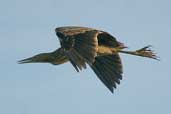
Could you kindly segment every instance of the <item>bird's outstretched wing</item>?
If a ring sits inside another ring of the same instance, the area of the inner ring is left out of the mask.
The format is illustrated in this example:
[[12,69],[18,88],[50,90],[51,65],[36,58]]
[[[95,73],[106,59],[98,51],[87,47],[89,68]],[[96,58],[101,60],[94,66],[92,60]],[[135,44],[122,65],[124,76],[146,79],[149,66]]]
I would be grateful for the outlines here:
[[120,80],[122,79],[122,67],[121,60],[118,54],[114,55],[109,55],[103,56],[99,56],[95,58],[95,62],[93,63],[91,67],[98,77],[111,92],[113,93],[113,88],[116,88],[116,83],[119,84],[120,84]]
[[97,54],[96,52],[97,52],[98,41],[97,38],[98,31],[93,29],[82,27],[60,27],[55,30],[57,35],[59,38],[61,45],[61,47],[65,50],[65,54],[69,59],[71,63],[75,68],[78,71],[83,69],[81,68],[86,68],[86,61],[88,64],[92,64],[95,60],[95,58]]
[[98,31],[94,30],[90,30],[92,31],[86,31],[86,32],[75,35],[74,34],[75,39],[75,43],[74,48],[86,61],[87,62],[90,64],[92,64],[94,62],[95,58],[97,55],[96,51],[97,52],[98,41],[97,38]]

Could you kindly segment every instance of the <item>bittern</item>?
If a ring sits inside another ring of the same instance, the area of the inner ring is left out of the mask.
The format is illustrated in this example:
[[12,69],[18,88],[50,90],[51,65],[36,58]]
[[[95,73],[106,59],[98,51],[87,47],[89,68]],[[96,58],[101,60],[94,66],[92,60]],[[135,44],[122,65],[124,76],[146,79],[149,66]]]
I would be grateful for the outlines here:
[[116,38],[107,32],[100,30],[95,29],[86,27],[71,26],[67,26],[65,27],[60,27],[55,29],[56,35],[58,36],[60,43],[61,47],[54,51],[55,52],[46,53],[42,53],[26,59],[19,61],[20,64],[25,63],[50,63],[54,65],[57,65],[65,63],[69,61],[73,66],[76,70],[78,72],[82,70],[82,69],[86,69],[86,65],[90,66],[97,76],[112,93],[116,87],[116,84],[120,84],[120,80],[122,79],[122,74],[123,72],[121,60],[119,54],[120,53],[124,53],[138,56],[150,58],[154,59],[158,59],[154,52],[150,49],[150,45],[143,48],[139,49],[135,51],[124,51],[125,48],[128,48],[122,43],[117,41]]

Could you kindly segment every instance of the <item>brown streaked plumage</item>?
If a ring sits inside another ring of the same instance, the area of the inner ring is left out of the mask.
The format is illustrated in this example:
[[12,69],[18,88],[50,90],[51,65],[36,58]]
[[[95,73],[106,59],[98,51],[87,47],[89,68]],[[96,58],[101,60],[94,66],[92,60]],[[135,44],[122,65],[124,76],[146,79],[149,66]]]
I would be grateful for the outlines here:
[[122,73],[123,73],[121,60],[119,54],[120,53],[124,53],[139,56],[146,57],[158,60],[157,56],[148,48],[151,46],[147,46],[138,50],[134,51],[124,51],[123,49],[127,47],[123,45],[123,43],[118,42],[115,37],[104,31],[99,30],[85,27],[69,26],[65,26],[67,27],[60,27],[55,29],[57,35],[59,39],[61,46],[60,48],[53,52],[49,53],[44,53],[19,61],[19,63],[50,63],[54,65],[57,65],[65,63],[69,61],[78,72],[83,69],[86,69],[86,64],[88,64],[93,70],[97,76],[112,93],[113,93],[113,89],[116,88],[116,84],[120,84],[120,80],[122,79]]

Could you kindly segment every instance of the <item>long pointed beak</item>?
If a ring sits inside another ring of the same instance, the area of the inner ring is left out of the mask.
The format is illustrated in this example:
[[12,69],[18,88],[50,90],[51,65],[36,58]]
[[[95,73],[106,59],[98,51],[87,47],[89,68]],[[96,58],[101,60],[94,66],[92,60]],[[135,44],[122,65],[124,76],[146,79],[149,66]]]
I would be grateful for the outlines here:
[[34,62],[33,57],[32,57],[18,61],[19,64],[30,63]]

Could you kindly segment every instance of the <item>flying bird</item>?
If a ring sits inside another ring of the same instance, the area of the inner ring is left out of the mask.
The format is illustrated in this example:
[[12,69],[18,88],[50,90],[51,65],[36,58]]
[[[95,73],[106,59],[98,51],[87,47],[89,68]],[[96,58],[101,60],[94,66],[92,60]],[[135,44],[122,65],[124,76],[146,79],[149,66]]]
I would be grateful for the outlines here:
[[123,49],[127,48],[124,44],[120,42],[113,36],[107,32],[100,30],[95,29],[86,27],[70,26],[67,26],[63,27],[59,27],[55,29],[56,35],[58,36],[60,43],[61,47],[54,51],[49,53],[42,53],[26,59],[19,61],[20,64],[27,63],[50,63],[54,65],[57,65],[65,63],[69,61],[76,70],[78,72],[82,70],[82,69],[86,69],[86,66],[89,65],[98,77],[109,90],[113,93],[114,89],[119,84],[122,77],[123,72],[122,63],[120,58],[119,53],[124,53],[138,56],[150,58],[158,60],[158,58],[155,54],[150,48],[152,46],[146,46],[140,49],[133,51],[126,51]]

